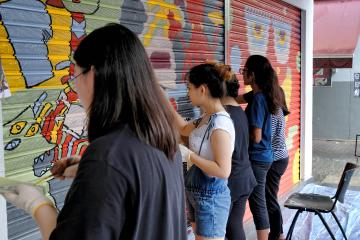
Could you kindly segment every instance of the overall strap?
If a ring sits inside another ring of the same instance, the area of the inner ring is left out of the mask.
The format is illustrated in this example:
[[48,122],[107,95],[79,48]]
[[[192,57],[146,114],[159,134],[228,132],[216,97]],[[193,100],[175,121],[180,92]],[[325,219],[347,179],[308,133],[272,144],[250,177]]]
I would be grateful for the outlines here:
[[209,139],[210,135],[210,130],[214,127],[215,123],[215,119],[220,116],[223,116],[229,118],[232,122],[232,119],[227,115],[223,114],[219,114],[215,113],[215,114],[210,115],[210,117],[207,129],[206,130],[202,139],[198,153],[199,157],[200,155],[203,143],[205,139],[205,136],[207,140]]

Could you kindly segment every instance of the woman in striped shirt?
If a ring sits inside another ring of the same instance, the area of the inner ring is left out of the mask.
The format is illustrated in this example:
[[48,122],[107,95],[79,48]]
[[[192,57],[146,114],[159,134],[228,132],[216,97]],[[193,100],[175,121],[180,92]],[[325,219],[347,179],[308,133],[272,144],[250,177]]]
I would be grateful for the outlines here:
[[286,144],[285,133],[285,116],[289,114],[285,99],[284,89],[280,88],[281,92],[281,96],[283,103],[281,108],[279,108],[276,114],[272,114],[272,133],[271,131],[272,138],[271,142],[274,158],[274,160],[267,174],[265,190],[266,190],[266,199],[267,209],[269,217],[270,227],[269,240],[285,239],[282,227],[283,221],[281,213],[281,208],[278,202],[277,193],[278,195],[280,181],[282,176],[286,170],[288,165],[289,157]]

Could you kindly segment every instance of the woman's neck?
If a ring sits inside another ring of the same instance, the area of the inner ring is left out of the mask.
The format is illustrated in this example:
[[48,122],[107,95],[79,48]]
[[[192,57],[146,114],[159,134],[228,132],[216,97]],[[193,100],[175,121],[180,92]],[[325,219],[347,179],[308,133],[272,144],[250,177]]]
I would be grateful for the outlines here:
[[221,101],[222,105],[228,105],[235,106],[239,106],[239,105],[233,97],[226,96],[222,98]]
[[226,111],[221,103],[220,99],[212,99],[214,100],[210,100],[203,106],[202,107],[203,111],[207,114],[211,114],[223,111]]

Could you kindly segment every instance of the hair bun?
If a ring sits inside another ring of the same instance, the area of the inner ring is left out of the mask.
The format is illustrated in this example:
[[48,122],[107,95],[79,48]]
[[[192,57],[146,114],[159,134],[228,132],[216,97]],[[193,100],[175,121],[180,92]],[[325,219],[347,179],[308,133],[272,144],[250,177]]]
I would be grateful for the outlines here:
[[214,66],[214,67],[218,73],[221,78],[225,81],[229,81],[233,79],[234,72],[232,71],[231,66],[223,63],[218,62],[214,60],[206,60],[206,63]]

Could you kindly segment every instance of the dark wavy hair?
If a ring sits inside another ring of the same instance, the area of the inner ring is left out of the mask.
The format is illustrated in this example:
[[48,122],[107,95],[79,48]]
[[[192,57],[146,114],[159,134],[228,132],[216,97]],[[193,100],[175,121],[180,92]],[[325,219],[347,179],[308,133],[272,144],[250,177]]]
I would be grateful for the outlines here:
[[146,52],[142,44],[136,35],[125,27],[119,24],[110,24],[95,30],[83,39],[74,54],[74,59],[77,65],[88,71],[93,66],[95,72],[94,81],[94,93],[88,114],[88,137],[90,142],[109,132],[126,124],[131,128],[140,140],[161,150],[166,154],[168,158],[172,159],[177,149],[177,141],[178,137],[172,114],[168,110],[167,100],[160,91],[160,88],[155,76]]
[[280,88],[277,75],[271,64],[267,58],[263,56],[259,55],[251,55],[247,60],[244,67],[247,69],[246,75],[249,76],[253,73],[255,78],[254,79],[255,82],[265,95],[267,100],[269,110],[272,114],[276,114],[279,107],[283,109],[283,103],[281,95]]
[[282,109],[284,116],[286,116],[290,114],[290,112],[287,106],[286,101],[285,94],[282,88],[280,86],[280,90],[282,105]]
[[222,98],[224,95],[225,90],[224,81],[223,79],[214,65],[212,64],[204,63],[206,64],[201,64],[194,67],[190,69],[186,76],[189,82],[193,84],[195,87],[199,87],[203,84],[205,84],[208,88],[212,97],[215,98]]
[[240,84],[235,74],[233,74],[231,79],[226,81],[225,80],[226,88],[226,96],[232,97],[234,98],[238,97],[239,87],[240,89]]
[[206,63],[213,65],[217,71],[219,75],[223,80],[225,83],[225,96],[229,96],[235,98],[238,96],[238,91],[240,86],[235,74],[232,70],[230,65],[224,64],[225,63],[209,60],[207,60]]

